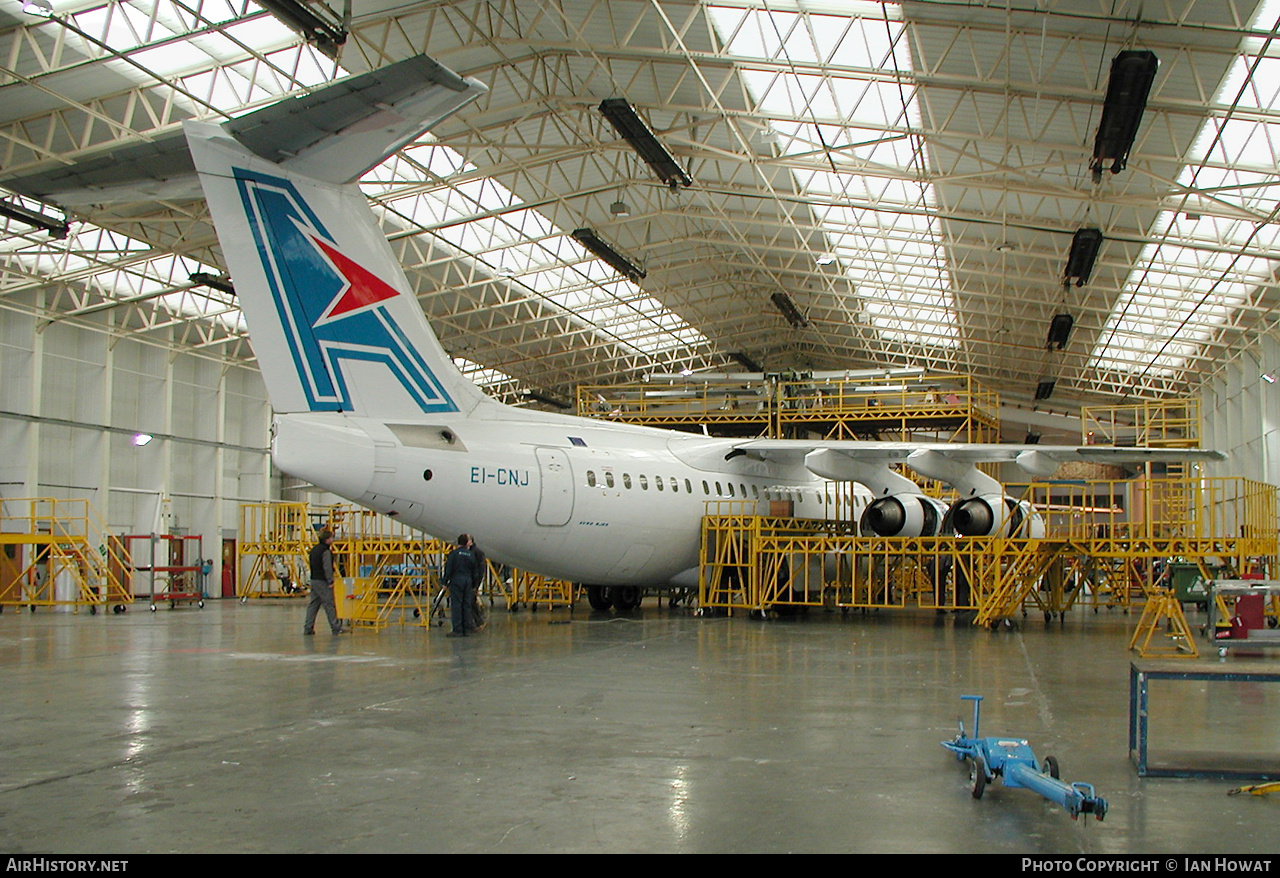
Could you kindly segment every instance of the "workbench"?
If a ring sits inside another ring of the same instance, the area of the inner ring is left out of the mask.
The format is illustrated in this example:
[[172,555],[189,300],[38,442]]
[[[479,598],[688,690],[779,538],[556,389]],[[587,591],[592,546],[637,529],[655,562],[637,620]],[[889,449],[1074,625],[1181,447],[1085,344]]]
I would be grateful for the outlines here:
[[[1280,683],[1280,663],[1261,661],[1201,662],[1170,661],[1161,663],[1132,662],[1130,673],[1129,734],[1129,755],[1140,777],[1246,778],[1280,781],[1280,753],[1257,750],[1258,741],[1242,734],[1234,750],[1172,754],[1166,760],[1153,764],[1149,759],[1149,683],[1153,680],[1247,683]],[[1220,717],[1222,726],[1230,726],[1231,716]]]
[[1280,596],[1280,581],[1270,580],[1215,580],[1210,584],[1206,633],[1214,642],[1220,656],[1233,649],[1262,649],[1280,647],[1280,632],[1263,629],[1251,629],[1247,638],[1239,639],[1217,639],[1218,597],[1236,598],[1249,595],[1259,595],[1269,599]]

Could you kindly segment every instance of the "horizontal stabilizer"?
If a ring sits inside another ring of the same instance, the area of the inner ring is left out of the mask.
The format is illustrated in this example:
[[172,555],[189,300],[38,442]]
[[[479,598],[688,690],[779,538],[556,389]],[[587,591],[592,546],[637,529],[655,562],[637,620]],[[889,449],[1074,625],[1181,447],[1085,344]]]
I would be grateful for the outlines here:
[[0,179],[6,188],[25,196],[72,209],[97,204],[109,204],[156,200],[190,200],[200,198],[202,194],[183,132],[175,131],[150,141],[115,146],[110,149],[78,160],[73,165],[59,165],[47,170]]
[[[455,74],[424,54],[373,71],[334,82],[305,95],[284,100],[224,123],[220,126],[254,154],[290,170],[325,182],[344,183],[353,181],[413,139],[487,90],[481,82]],[[18,176],[0,177],[0,183],[16,193],[65,207],[153,200],[199,199],[201,190],[183,131],[174,131],[145,142],[116,146],[73,163]]]
[[223,128],[257,155],[291,171],[331,183],[350,183],[420,134],[488,90],[477,80],[460,77],[425,55],[419,55],[374,71],[342,80],[310,94],[278,102],[259,111],[224,123]]

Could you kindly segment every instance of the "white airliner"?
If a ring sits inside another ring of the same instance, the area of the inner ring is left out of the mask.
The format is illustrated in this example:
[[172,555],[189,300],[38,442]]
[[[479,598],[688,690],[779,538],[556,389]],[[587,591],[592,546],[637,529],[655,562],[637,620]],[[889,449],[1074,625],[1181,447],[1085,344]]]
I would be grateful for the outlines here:
[[[355,180],[387,156],[481,94],[485,87],[419,56],[221,124],[187,122],[184,131],[275,411],[273,455],[280,470],[443,539],[469,531],[492,558],[528,570],[588,585],[593,607],[634,607],[644,586],[696,584],[701,520],[709,500],[792,499],[797,515],[825,518],[836,490],[860,513],[864,530],[880,535],[989,534],[1039,527],[1039,518],[976,468],[977,462],[1014,461],[1031,475],[1048,476],[1065,460],[1122,461],[1221,459],[1217,453],[1111,448],[719,439],[514,408],[491,400],[460,374],[437,340]],[[898,463],[954,486],[960,498],[948,507],[890,468]],[[104,173],[117,173],[130,157],[122,155]],[[113,180],[96,181],[97,200]]]

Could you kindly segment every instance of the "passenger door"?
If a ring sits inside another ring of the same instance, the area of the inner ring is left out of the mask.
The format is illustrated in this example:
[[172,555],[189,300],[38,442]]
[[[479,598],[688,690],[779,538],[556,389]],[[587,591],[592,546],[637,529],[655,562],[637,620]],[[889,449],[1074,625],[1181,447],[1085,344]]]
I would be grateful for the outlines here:
[[545,526],[563,526],[571,520],[574,501],[574,488],[572,471],[567,454],[562,449],[539,447],[535,449],[540,475],[540,495],[536,518],[537,524]]

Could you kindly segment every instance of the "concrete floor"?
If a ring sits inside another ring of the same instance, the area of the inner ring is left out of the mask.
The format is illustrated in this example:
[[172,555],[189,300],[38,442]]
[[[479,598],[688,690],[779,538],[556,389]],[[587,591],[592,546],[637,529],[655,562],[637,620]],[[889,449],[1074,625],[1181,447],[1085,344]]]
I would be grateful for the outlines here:
[[[122,616],[5,611],[0,619],[4,743],[0,752],[0,847],[11,853],[283,852],[770,852],[1247,853],[1280,852],[1280,797],[1228,796],[1233,781],[1138,779],[1127,755],[1128,641],[1133,617],[1080,610],[1047,628],[1036,616],[1011,631],[988,632],[928,613],[814,614],[791,620],[701,619],[650,601],[628,618],[577,611],[493,612],[489,629],[470,639],[446,639],[442,628],[394,627],[380,634],[302,637],[300,603],[217,601],[150,613],[141,603]],[[1112,807],[1104,822],[1070,816],[1027,790],[990,786],[981,802],[971,798],[967,769],[940,746],[970,714],[966,693],[984,694],[983,734],[1025,736],[1039,756],[1056,755],[1065,780],[1091,782]],[[1152,743],[1280,751],[1275,725],[1280,690],[1184,684],[1152,695]]]

